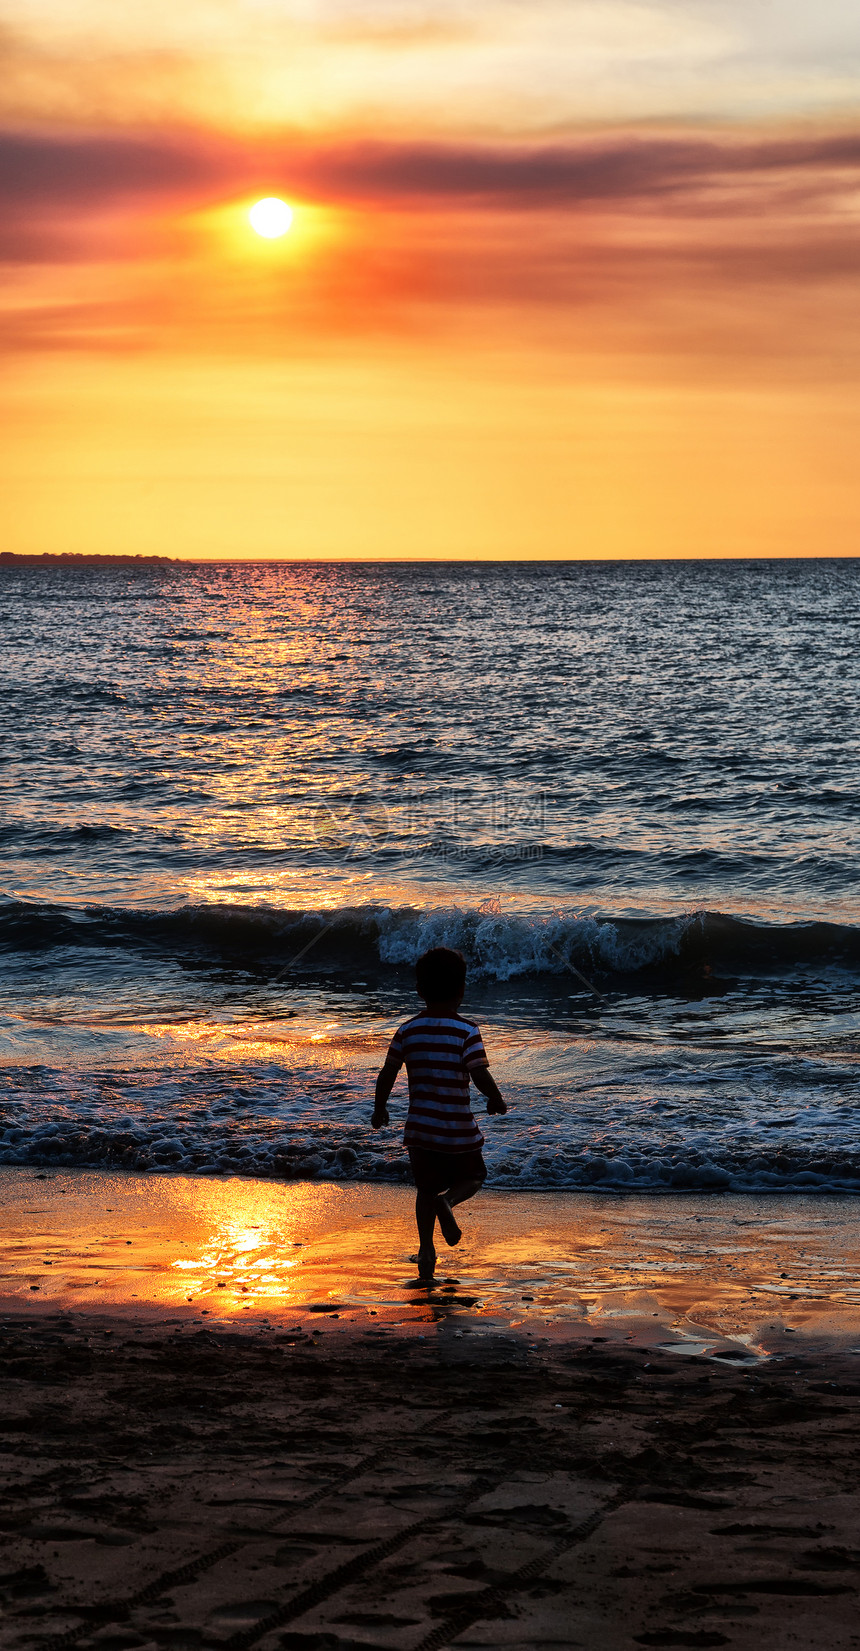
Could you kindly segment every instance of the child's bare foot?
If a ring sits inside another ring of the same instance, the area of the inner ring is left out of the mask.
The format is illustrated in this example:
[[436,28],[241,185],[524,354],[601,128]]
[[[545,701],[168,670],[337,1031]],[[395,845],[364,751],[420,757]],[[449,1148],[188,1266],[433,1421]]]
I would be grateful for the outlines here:
[[432,1279],[435,1273],[436,1259],[436,1249],[430,1246],[419,1248],[418,1256],[418,1269],[419,1279]]
[[451,1247],[456,1246],[460,1241],[462,1234],[451,1207],[441,1192],[436,1198],[436,1213],[439,1226],[447,1244]]

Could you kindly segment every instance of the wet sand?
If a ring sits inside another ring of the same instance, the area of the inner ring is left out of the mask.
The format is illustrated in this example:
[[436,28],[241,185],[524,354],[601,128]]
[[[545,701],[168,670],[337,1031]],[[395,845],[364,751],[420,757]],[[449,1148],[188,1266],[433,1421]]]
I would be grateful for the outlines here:
[[675,1646],[856,1647],[860,1279],[854,1205],[850,1200],[483,1195],[464,1214],[465,1242],[443,1256],[434,1288],[417,1286],[407,1189],[11,1171],[0,1176],[4,1208],[0,1293],[5,1556],[0,1563],[3,1644],[15,1647],[187,1648],[388,1647]]
[[107,1312],[148,1321],[206,1320],[225,1327],[241,1321],[306,1324],[320,1307],[342,1333],[373,1315],[418,1335],[435,1326],[474,1335],[509,1329],[528,1339],[593,1334],[744,1360],[790,1358],[799,1346],[822,1353],[860,1343],[860,1204],[851,1198],[758,1198],[722,1195],[644,1196],[485,1192],[461,1210],[464,1238],[455,1251],[440,1243],[436,1288],[417,1289],[413,1195],[407,1187],[0,1169],[0,1310]]

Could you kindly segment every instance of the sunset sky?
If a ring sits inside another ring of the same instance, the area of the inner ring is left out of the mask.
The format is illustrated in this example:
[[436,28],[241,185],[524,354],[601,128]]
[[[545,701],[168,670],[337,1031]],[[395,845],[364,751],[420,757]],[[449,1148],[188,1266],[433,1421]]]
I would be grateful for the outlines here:
[[[860,550],[860,10],[840,0],[180,0],[0,0],[4,550],[153,553],[184,557],[566,557],[846,555]],[[289,235],[265,241],[248,224],[249,206],[268,194],[288,200],[296,215]]]

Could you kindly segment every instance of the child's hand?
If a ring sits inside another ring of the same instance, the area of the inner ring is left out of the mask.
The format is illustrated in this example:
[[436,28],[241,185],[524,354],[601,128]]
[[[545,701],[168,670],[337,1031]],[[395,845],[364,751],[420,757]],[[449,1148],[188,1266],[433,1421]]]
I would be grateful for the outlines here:
[[487,1100],[487,1113],[493,1115],[501,1115],[506,1114],[508,1110],[507,1106],[502,1097],[499,1095],[495,1097]]
[[390,1123],[389,1111],[383,1106],[381,1109],[375,1109],[371,1118],[371,1125],[375,1130],[382,1126]]

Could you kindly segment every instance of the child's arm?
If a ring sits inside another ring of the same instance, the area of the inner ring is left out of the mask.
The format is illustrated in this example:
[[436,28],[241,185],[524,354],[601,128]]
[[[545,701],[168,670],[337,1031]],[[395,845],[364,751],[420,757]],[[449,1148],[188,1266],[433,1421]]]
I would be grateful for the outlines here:
[[487,1114],[506,1114],[508,1109],[489,1070],[486,1066],[477,1066],[470,1069],[469,1075],[479,1090],[487,1099]]
[[381,1069],[376,1081],[374,1110],[371,1119],[372,1128],[376,1129],[391,1122],[386,1105],[398,1073],[399,1067],[386,1062]]

